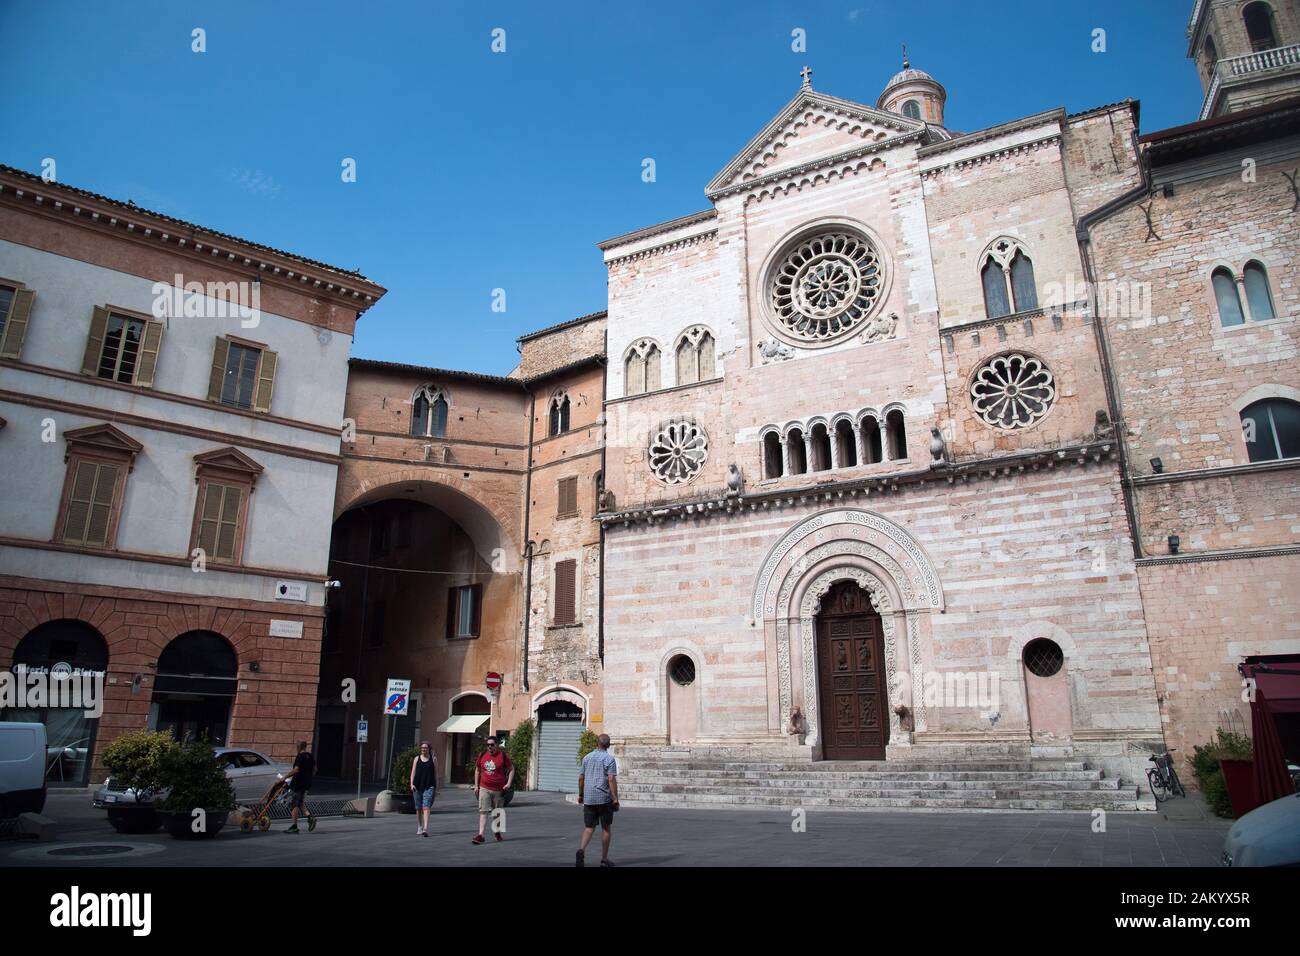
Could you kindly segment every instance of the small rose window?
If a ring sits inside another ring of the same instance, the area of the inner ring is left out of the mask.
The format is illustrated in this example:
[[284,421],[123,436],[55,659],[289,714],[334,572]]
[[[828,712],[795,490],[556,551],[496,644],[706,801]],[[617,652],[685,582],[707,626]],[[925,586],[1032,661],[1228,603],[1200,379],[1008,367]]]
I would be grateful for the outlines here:
[[1010,430],[1031,426],[1041,420],[1049,411],[1056,398],[1055,382],[1051,372],[1038,358],[1020,353],[1009,353],[989,359],[975,375],[970,386],[970,393],[975,411],[985,423],[996,428]]

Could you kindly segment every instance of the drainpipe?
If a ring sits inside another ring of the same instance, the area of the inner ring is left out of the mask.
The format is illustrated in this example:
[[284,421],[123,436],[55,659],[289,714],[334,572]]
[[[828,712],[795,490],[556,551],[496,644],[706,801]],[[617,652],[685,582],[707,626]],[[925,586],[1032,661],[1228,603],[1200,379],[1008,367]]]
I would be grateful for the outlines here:
[[[602,669],[604,664],[604,623],[605,601],[605,542],[606,532],[604,523],[599,521],[598,566],[598,657]],[[608,479],[606,453],[605,395],[607,391],[608,364],[607,359],[602,365],[602,408],[600,437],[601,447],[600,455],[601,491],[605,488]],[[605,334],[604,352],[608,356],[608,330]],[[599,495],[596,502],[599,511]]]
[[1076,237],[1079,247],[1094,321],[1093,327],[1103,374],[1108,410],[1115,432],[1121,477],[1121,490],[1135,559],[1143,557],[1140,531],[1131,483],[1125,420],[1123,416],[1121,397],[1114,371],[1114,365],[1097,294],[1096,278],[1091,249],[1091,229],[1097,224],[1151,194],[1149,171],[1133,132],[1133,145],[1142,180],[1139,186],[1107,202],[1080,218],[1076,227]]
[[533,546],[530,537],[531,495],[531,486],[533,466],[536,393],[530,389],[530,400],[528,456],[526,475],[524,529],[525,545],[523,555],[525,563],[525,580],[523,600],[523,669],[522,684],[525,692],[529,691],[529,649],[531,606],[531,591]]

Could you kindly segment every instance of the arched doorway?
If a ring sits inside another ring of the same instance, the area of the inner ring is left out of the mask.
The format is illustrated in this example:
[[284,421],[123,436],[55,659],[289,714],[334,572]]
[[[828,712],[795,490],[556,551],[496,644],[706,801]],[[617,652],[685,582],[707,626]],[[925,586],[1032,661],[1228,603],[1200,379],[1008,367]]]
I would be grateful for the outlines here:
[[1064,651],[1056,641],[1046,637],[1038,637],[1025,644],[1022,653],[1026,698],[1031,735],[1035,742],[1043,743],[1071,738],[1072,732],[1072,717]]
[[537,707],[538,732],[537,790],[576,792],[578,769],[577,753],[584,726],[584,711],[579,704],[563,699],[552,699]]
[[[60,675],[75,677],[93,676],[99,678],[101,695],[108,662],[108,649],[105,641],[96,630],[83,622],[72,620],[56,620],[39,625],[20,641],[14,653],[12,670],[16,674],[50,674],[54,680]],[[3,711],[4,721],[43,723],[46,727],[47,745],[46,779],[49,784],[79,786],[88,783],[98,721],[79,707],[35,707],[31,708],[8,708]]]
[[149,729],[168,731],[179,741],[206,739],[216,747],[228,744],[230,719],[237,686],[237,657],[231,645],[220,635],[210,631],[197,630],[184,633],[171,641],[159,656],[149,717]]
[[882,622],[867,593],[855,581],[839,581],[823,596],[816,617],[815,632],[823,760],[884,760],[889,739],[888,696]]
[[677,654],[669,660],[667,667],[668,727],[669,742],[675,744],[688,743],[695,740],[698,734],[700,700],[697,669],[694,659],[686,654]]

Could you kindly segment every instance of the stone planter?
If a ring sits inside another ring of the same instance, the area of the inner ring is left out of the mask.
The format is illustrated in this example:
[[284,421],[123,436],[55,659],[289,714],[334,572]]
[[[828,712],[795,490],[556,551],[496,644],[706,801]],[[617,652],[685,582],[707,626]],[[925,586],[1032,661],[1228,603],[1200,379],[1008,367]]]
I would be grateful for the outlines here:
[[212,837],[225,827],[228,817],[226,811],[208,810],[206,818],[206,831],[195,833],[192,828],[194,818],[190,812],[176,813],[162,812],[158,814],[164,827],[174,839],[206,839]]
[[136,804],[134,805],[110,805],[106,807],[108,821],[116,832],[127,834],[142,834],[155,832],[162,822],[159,814],[151,804]]

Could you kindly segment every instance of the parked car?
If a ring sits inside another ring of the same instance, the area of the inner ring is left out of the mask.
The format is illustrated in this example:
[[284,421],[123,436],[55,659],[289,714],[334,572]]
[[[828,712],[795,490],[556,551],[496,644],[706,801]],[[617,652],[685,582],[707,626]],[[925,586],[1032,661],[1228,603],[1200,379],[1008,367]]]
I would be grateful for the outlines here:
[[46,726],[40,723],[0,722],[0,818],[15,817],[26,812],[42,812],[47,792],[45,759],[47,750]]
[[1234,822],[1225,840],[1221,861],[1225,866],[1244,867],[1300,866],[1300,792],[1271,801],[1244,815]]
[[[283,777],[290,769],[290,765],[274,762],[264,754],[248,748],[214,748],[214,755],[225,764],[225,772],[234,789],[236,802],[251,803],[261,798],[275,781]],[[94,807],[105,808],[111,805],[134,804],[142,802],[136,791],[119,786],[111,776],[94,793]]]

